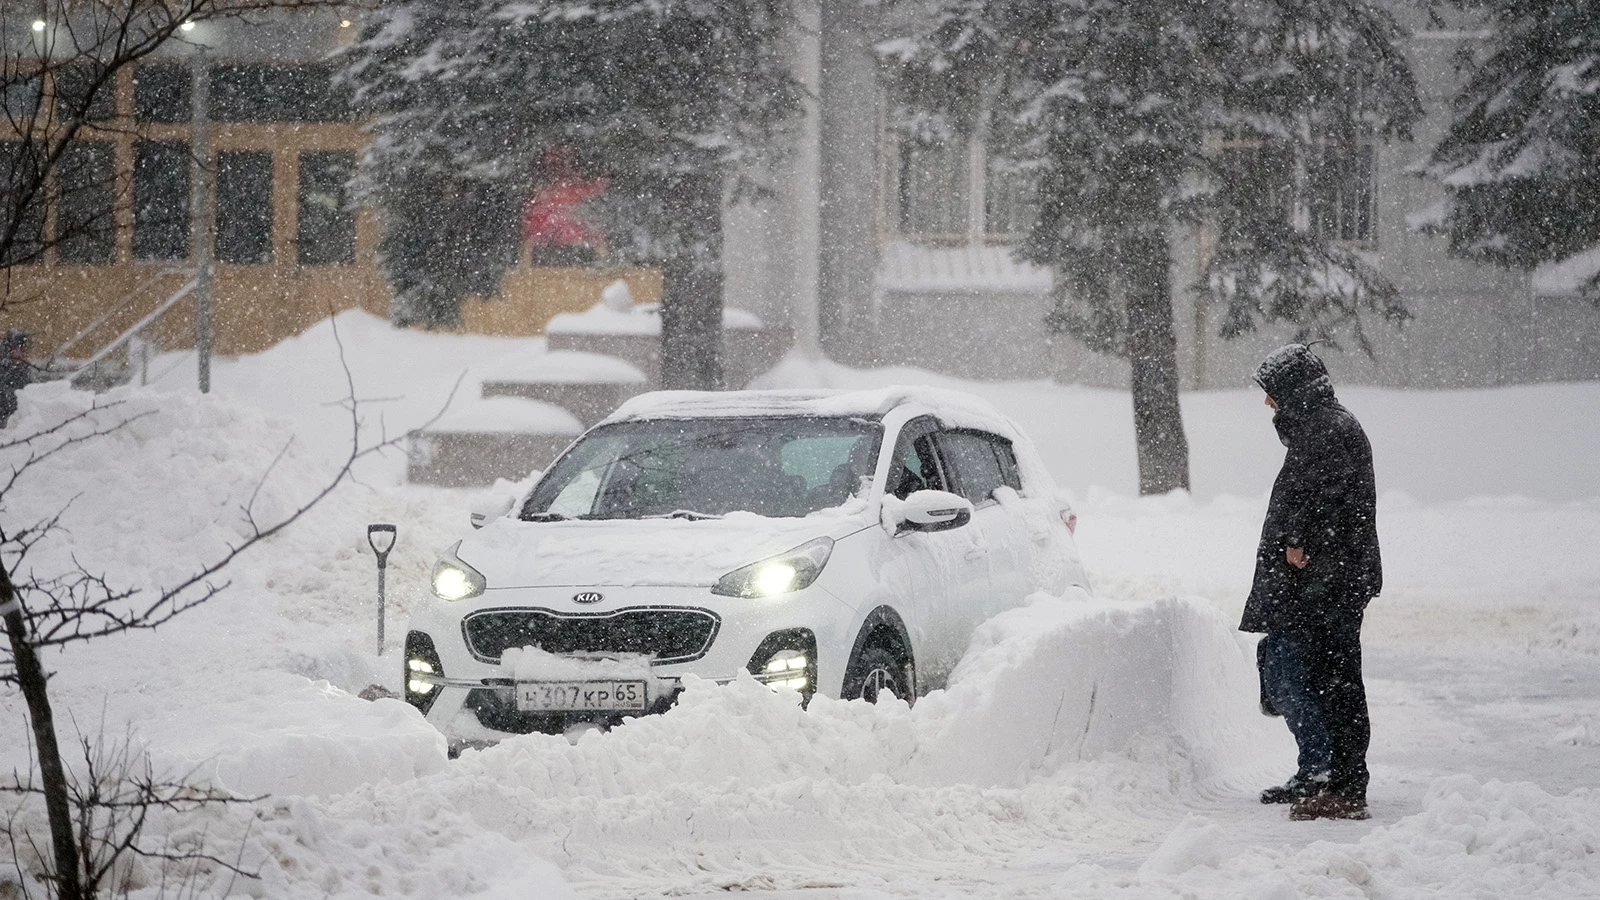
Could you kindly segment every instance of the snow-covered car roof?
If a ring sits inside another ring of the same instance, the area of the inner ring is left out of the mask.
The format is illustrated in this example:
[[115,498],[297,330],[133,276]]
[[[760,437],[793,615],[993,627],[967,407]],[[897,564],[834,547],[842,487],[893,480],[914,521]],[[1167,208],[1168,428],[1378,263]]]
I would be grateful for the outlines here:
[[880,418],[898,407],[913,405],[923,407],[953,427],[983,428],[1012,435],[1016,429],[985,400],[960,391],[920,386],[896,386],[870,390],[757,390],[716,392],[706,391],[659,391],[639,395],[623,403],[605,422],[654,419],[776,417],[783,416]]

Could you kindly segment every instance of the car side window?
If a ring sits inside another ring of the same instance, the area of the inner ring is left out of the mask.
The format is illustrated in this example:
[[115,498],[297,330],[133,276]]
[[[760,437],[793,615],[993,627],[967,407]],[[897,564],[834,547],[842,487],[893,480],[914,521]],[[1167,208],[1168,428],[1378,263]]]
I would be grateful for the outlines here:
[[948,490],[933,434],[936,426],[929,420],[915,420],[903,429],[897,441],[894,458],[897,464],[890,471],[886,490],[902,500],[918,490]]
[[989,440],[1000,465],[1003,484],[1021,493],[1022,489],[1022,483],[1014,449],[1010,441],[994,436],[989,436]]
[[1001,462],[994,445],[992,436],[974,431],[948,431],[940,433],[938,441],[946,459],[952,465],[959,493],[975,505],[992,502],[994,491],[1005,484]]

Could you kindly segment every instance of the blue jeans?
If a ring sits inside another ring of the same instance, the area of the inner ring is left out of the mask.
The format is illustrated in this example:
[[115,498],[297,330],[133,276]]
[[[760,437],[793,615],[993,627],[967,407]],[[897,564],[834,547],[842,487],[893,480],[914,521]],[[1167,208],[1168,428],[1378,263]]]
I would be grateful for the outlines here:
[[1268,634],[1262,638],[1260,659],[1263,694],[1275,712],[1283,717],[1298,745],[1298,780],[1327,779],[1332,763],[1332,741],[1324,719],[1323,706],[1313,687],[1306,648],[1297,640],[1280,634]]

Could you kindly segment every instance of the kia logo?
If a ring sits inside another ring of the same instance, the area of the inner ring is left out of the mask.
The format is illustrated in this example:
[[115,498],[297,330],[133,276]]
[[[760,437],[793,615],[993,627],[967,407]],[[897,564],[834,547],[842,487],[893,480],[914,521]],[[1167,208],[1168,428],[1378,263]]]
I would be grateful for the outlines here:
[[590,604],[599,602],[604,599],[602,593],[591,591],[587,591],[575,594],[572,601],[582,604]]

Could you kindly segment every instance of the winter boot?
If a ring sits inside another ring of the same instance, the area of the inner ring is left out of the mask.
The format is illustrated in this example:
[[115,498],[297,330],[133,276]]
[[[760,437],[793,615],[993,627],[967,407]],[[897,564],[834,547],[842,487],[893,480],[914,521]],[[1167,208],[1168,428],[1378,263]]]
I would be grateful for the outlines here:
[[1290,814],[1290,819],[1296,821],[1304,821],[1320,819],[1366,820],[1370,818],[1364,796],[1351,795],[1332,790],[1323,790],[1313,795],[1294,801]]
[[1292,803],[1316,794],[1326,787],[1327,775],[1309,776],[1298,773],[1282,785],[1270,787],[1260,793],[1260,802],[1264,804],[1277,804]]

